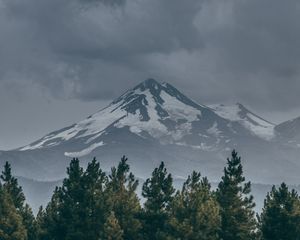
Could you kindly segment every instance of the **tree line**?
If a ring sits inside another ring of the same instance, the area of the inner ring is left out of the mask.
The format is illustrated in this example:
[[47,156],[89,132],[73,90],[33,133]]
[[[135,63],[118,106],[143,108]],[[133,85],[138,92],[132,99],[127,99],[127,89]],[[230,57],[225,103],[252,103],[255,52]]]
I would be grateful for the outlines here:
[[56,188],[50,201],[45,208],[41,207],[35,217],[30,207],[25,201],[25,197],[16,177],[12,176],[10,163],[6,163],[1,175],[0,188],[0,240],[134,240],[138,239],[153,240],[279,240],[295,240],[300,239],[300,198],[295,190],[289,190],[286,184],[282,183],[277,189],[275,185],[265,198],[263,210],[259,216],[254,210],[255,205],[251,190],[251,183],[245,181],[241,159],[235,150],[227,161],[222,178],[216,190],[212,190],[209,181],[198,172],[194,171],[187,179],[180,190],[174,190],[172,176],[167,170],[163,162],[153,171],[151,177],[146,180],[142,186],[142,195],[145,203],[142,204],[136,192],[139,182],[131,171],[126,157],[122,158],[117,167],[112,167],[110,173],[106,174],[101,168],[99,163],[94,159],[89,163],[86,169],[82,168],[78,159],[74,158],[67,169],[67,176],[63,181],[62,186]]

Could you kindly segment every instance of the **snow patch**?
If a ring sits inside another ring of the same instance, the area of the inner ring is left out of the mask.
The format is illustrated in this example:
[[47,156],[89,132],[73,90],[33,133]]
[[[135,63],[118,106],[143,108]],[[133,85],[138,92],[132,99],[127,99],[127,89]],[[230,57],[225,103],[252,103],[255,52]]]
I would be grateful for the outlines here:
[[91,153],[92,151],[101,146],[104,146],[105,145],[102,140],[101,142],[92,144],[92,145],[87,148],[82,150],[78,152],[65,152],[64,155],[68,157],[82,157],[87,155]]
[[207,129],[207,133],[211,134],[216,137],[219,137],[221,133],[222,132],[218,129],[218,125],[217,122],[214,122],[213,126],[211,128]]

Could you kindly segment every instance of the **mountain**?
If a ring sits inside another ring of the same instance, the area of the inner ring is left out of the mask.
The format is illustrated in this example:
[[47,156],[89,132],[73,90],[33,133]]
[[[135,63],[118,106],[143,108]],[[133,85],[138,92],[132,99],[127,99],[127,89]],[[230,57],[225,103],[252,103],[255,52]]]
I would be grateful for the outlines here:
[[300,146],[300,117],[293,119],[282,123],[276,126],[275,129],[275,130],[277,137],[278,138],[283,142],[287,143],[288,145],[292,145],[297,148],[299,148]]
[[133,171],[138,177],[143,178],[147,177],[160,161],[165,161],[169,169],[176,178],[184,178],[193,170],[199,170],[213,181],[218,181],[222,173],[222,169],[226,163],[226,158],[234,148],[238,150],[244,158],[245,173],[252,181],[264,183],[277,183],[281,181],[300,183],[300,164],[297,158],[299,154],[299,149],[283,143],[276,130],[277,126],[256,115],[240,104],[232,106],[217,105],[207,106],[196,103],[186,96],[173,86],[167,83],[160,83],[152,79],[148,79],[126,92],[106,107],[85,119],[69,127],[53,132],[26,146],[13,150],[0,152],[0,163],[7,161],[11,162],[16,175],[42,181],[53,181],[63,178],[71,157],[79,157],[84,167],[94,156],[100,161],[103,169],[108,170],[117,163],[122,155],[128,156]]
[[230,121],[234,122],[238,122],[251,132],[252,132],[253,135],[257,136],[266,140],[271,140],[275,138],[275,127],[276,125],[262,118],[254,113],[250,111],[241,104],[237,103],[238,104],[227,106],[222,104],[216,105],[210,105],[210,106],[215,112],[215,113],[224,118]]

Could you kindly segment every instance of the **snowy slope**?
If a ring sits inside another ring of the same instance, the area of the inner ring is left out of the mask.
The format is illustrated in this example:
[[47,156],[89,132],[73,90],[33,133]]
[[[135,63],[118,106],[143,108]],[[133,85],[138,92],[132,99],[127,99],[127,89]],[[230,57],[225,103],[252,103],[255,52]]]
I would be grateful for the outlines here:
[[243,126],[249,130],[255,135],[259,137],[264,139],[269,140],[273,139],[275,137],[275,133],[274,129],[276,125],[264,119],[253,113],[247,109],[242,105],[243,104],[238,103],[234,105],[225,105],[221,104],[215,105],[210,105],[210,106],[215,112],[215,113],[224,118],[230,121],[234,122],[238,122],[242,124]]
[[300,117],[294,119],[287,121],[286,121],[280,124],[275,127],[275,132],[279,140],[287,144],[293,145],[294,146],[298,148],[300,148]]

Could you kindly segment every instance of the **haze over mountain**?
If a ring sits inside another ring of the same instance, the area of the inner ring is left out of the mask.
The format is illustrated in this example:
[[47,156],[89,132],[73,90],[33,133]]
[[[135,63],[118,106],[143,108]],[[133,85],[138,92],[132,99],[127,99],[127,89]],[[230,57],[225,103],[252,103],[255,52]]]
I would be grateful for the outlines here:
[[253,113],[241,104],[230,106],[219,105],[207,106],[197,103],[190,99],[173,86],[167,83],[160,83],[152,79],[148,79],[125,93],[103,109],[76,124],[51,133],[28,145],[11,151],[1,151],[1,165],[6,161],[11,161],[16,175],[37,180],[58,180],[64,177],[70,158],[77,157],[81,159],[83,166],[94,157],[98,159],[105,170],[109,170],[111,166],[117,163],[122,155],[127,155],[133,171],[138,177],[145,178],[161,161],[165,161],[169,169],[176,178],[184,178],[193,170],[199,170],[213,181],[218,181],[230,151],[235,148],[241,153],[246,174],[248,178],[255,182],[266,183],[277,183],[283,181],[296,184],[300,182],[300,169],[297,128],[297,119],[277,126]]

